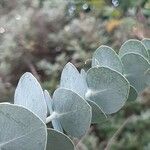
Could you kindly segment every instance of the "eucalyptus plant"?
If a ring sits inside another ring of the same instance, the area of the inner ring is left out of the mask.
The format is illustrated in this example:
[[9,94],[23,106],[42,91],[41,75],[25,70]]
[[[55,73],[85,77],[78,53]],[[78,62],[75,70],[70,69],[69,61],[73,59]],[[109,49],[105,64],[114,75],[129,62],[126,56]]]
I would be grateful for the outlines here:
[[145,88],[150,85],[150,39],[144,39],[141,41],[132,39],[127,41],[122,45],[118,54],[110,47],[103,45],[98,48],[94,53],[92,57],[92,66],[86,71],[82,68],[80,72],[73,64],[69,63],[66,64],[62,72],[59,86],[51,96],[48,91],[43,89],[37,80],[32,74],[28,72],[22,75],[17,86],[14,97],[14,104],[6,103],[0,103],[0,150],[17,150],[15,149],[24,150],[75,150],[77,143],[72,142],[76,139],[79,140],[86,135],[90,127],[91,123],[100,123],[106,119],[108,115],[115,113],[122,108],[127,100],[135,100],[139,93]]

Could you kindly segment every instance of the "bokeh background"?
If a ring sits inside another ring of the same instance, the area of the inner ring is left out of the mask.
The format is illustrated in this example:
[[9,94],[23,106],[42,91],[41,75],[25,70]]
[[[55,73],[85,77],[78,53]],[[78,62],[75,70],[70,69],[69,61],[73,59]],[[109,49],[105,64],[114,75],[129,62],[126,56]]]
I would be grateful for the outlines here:
[[[37,79],[42,83],[42,87],[48,89],[52,93],[59,84],[59,80],[60,74],[65,64],[69,61],[73,63],[78,69],[83,68],[87,68],[91,62],[91,56],[97,47],[103,44],[110,46],[117,52],[122,44],[127,40],[131,38],[135,38],[140,40],[144,38],[150,38],[150,0],[84,0],[19,0],[0,0],[0,101],[13,101],[13,94],[19,78],[24,72],[28,71],[32,72]],[[127,102],[124,108],[117,113],[109,117],[108,120],[97,125],[92,125],[88,134],[79,145],[80,150],[102,150],[106,148],[106,146],[112,150],[150,150],[150,91],[145,91],[144,98],[143,96],[139,96],[138,100]]]

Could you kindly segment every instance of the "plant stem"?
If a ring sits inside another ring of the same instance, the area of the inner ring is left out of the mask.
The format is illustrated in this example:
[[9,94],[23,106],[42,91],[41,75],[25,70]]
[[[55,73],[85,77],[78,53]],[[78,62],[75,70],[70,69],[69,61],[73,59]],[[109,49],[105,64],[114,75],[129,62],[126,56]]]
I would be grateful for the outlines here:
[[55,112],[54,111],[51,115],[46,118],[46,124],[47,124],[53,120],[53,119],[58,118],[58,114]]
[[130,116],[130,117],[126,119],[120,127],[115,133],[112,137],[108,142],[106,148],[103,150],[110,150],[110,149],[112,145],[115,141],[118,136],[122,131],[125,126],[131,121],[134,116]]

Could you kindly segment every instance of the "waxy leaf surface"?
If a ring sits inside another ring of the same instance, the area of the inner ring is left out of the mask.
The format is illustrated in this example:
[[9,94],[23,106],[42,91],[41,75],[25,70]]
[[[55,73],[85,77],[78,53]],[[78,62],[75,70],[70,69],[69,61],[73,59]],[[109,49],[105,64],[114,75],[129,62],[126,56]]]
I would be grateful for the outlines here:
[[34,113],[38,116],[45,122],[46,120],[47,110],[47,106],[45,100],[43,91],[39,83],[35,77],[30,73],[26,72],[28,73],[23,74],[21,78],[20,79],[15,92],[14,100],[14,104],[20,105],[25,107]]
[[59,132],[55,130],[49,128],[48,131],[47,146],[47,150],[74,150],[75,148],[74,144],[73,143],[70,138],[61,132]]
[[47,136],[47,131],[46,126],[43,121],[27,109],[21,106],[14,105],[10,104],[1,103],[0,106],[0,149],[5,150],[45,150],[46,146]]
[[130,89],[128,99],[128,101],[132,101],[136,100],[138,96],[138,92],[137,91],[134,87],[130,85]]
[[[87,89],[86,76],[87,74],[82,68],[80,74],[74,65],[70,63],[69,63],[64,67],[61,77],[61,87],[63,87],[67,89],[69,89],[80,95],[81,97],[85,99],[86,98],[85,95],[87,91]],[[90,105],[92,108],[92,123],[97,123],[104,119],[106,119],[104,112],[102,112],[102,110],[98,105],[91,101],[87,101]],[[88,100],[87,98],[86,100]]]
[[140,54],[141,55],[147,59],[149,59],[149,55],[147,50],[146,49],[146,48],[141,41],[135,39],[131,39],[127,41],[121,46],[121,47],[119,51],[119,56],[121,57],[125,55],[125,54],[132,53]]
[[89,69],[89,71],[87,73],[87,80],[88,90],[86,94],[86,96],[89,100],[93,101],[107,114],[111,114],[116,112],[122,108],[126,101],[128,97],[129,91],[129,82],[119,73],[106,67],[96,67]]
[[92,114],[90,105],[81,97],[79,95],[72,91],[67,89],[60,88],[55,91],[53,95],[54,105],[54,110],[58,115],[59,116],[58,118],[63,128],[66,132],[69,135],[73,137],[80,138],[85,135],[90,126]]
[[123,66],[120,59],[116,53],[113,49],[107,46],[101,45],[103,46],[101,46],[94,52],[92,60],[92,67],[97,67],[95,66],[103,67],[107,67],[115,70],[121,73],[123,73]]
[[150,60],[150,39],[146,38],[142,40],[142,42],[145,46],[149,54],[149,62]]
[[148,82],[150,79],[150,74],[147,74],[149,69],[150,69],[150,65],[147,59],[146,59],[141,55],[133,53],[129,53],[125,55],[121,59],[124,66],[125,71],[124,73],[126,77],[129,81],[132,86],[139,92],[142,92],[140,91],[144,90],[144,88],[148,86]]
[[85,92],[86,88],[85,82],[83,78],[82,79],[82,75],[85,73],[81,74],[79,73],[75,66],[71,63],[67,63],[64,68],[61,75],[60,87],[70,89],[78,94],[83,97],[84,97]]

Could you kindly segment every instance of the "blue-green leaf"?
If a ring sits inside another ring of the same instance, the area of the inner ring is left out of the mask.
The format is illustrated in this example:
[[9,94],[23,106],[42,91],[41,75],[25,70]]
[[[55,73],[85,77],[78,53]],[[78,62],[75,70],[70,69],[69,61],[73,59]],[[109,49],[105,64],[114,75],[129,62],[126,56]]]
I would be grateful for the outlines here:
[[138,93],[136,89],[132,86],[130,84],[130,90],[129,94],[128,101],[133,101],[137,99]]
[[149,54],[149,62],[150,60],[150,39],[148,38],[144,38],[142,41],[142,42],[145,46]]
[[21,106],[14,105],[10,104],[1,103],[0,106],[0,149],[5,150],[45,150],[46,146],[47,136],[47,131],[46,126],[43,121],[27,109]]
[[113,49],[107,46],[103,45],[101,46],[94,52],[92,60],[92,67],[97,67],[95,66],[103,67],[107,67],[111,69],[115,70],[121,73],[123,73],[123,66],[120,59],[116,53]]
[[82,74],[80,74],[76,68],[72,63],[67,63],[64,68],[61,75],[60,87],[63,88],[65,88],[70,89],[78,94],[83,97],[84,97],[84,95],[86,91],[85,92],[86,88],[86,85],[84,80],[82,76],[84,75]]
[[106,115],[100,107],[101,106],[99,106],[93,101],[87,100],[87,101],[90,105],[92,108],[92,123],[100,123],[106,121],[107,117]]
[[119,56],[122,57],[126,54],[130,53],[134,53],[139,54],[146,58],[147,59],[149,59],[149,55],[147,50],[146,49],[146,48],[141,41],[135,39],[131,39],[127,41],[121,46],[121,47],[119,51]]
[[26,107],[28,109],[33,112],[41,118],[44,122],[46,121],[47,109],[47,108],[45,100],[43,91],[38,81],[37,80],[31,73],[27,72],[28,73],[23,74],[21,78],[20,79],[15,92],[14,101],[15,104]]
[[66,132],[69,135],[73,137],[80,138],[85,135],[90,126],[92,114],[90,105],[81,97],[79,95],[72,91],[67,89],[60,88],[55,91],[53,96],[54,104],[54,112],[58,114],[58,118],[63,128]]
[[89,100],[93,101],[107,114],[111,114],[116,112],[123,107],[128,97],[129,93],[129,87],[130,89],[129,83],[120,73],[110,69],[106,67],[96,67],[89,69],[89,71],[87,73],[87,80],[88,90],[86,94],[86,96]]
[[125,72],[124,72],[126,77],[129,81],[132,86],[139,92],[140,92],[145,89],[144,88],[148,86],[148,79],[150,79],[150,75],[146,76],[147,71],[150,69],[150,65],[147,59],[146,59],[141,55],[133,53],[129,53],[125,55],[121,58],[121,59],[124,66]]
[[66,150],[74,150],[75,148],[74,144],[73,143],[70,138],[61,132],[59,132],[55,130],[49,128],[48,131],[47,146],[47,150],[63,150],[61,149]]

